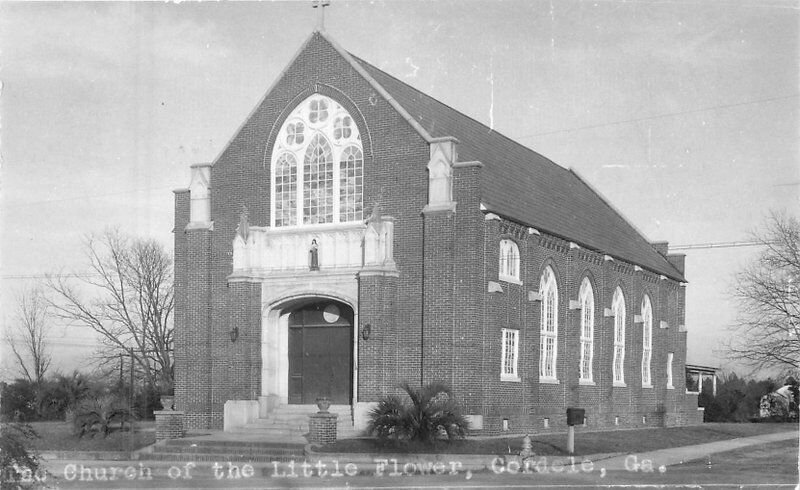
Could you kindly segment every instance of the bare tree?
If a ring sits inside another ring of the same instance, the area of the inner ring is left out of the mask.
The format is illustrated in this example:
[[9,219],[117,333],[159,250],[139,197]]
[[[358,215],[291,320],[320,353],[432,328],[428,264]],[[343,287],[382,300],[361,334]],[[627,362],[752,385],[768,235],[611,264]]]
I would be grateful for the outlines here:
[[738,321],[728,347],[731,355],[758,367],[800,368],[800,222],[796,217],[779,212],[772,212],[768,218],[764,231],[753,233],[753,238],[762,244],[763,250],[756,259],[737,274],[734,295],[738,301],[739,309]]
[[13,325],[6,333],[6,340],[17,360],[19,372],[24,378],[38,386],[42,383],[52,360],[50,349],[47,342],[47,338],[50,328],[48,324],[48,303],[41,288],[34,287],[24,291],[18,298],[17,311]]
[[171,255],[155,240],[136,238],[124,235],[117,230],[107,230],[101,236],[88,236],[85,247],[91,273],[81,275],[59,275],[50,277],[47,283],[57,298],[51,303],[54,312],[62,319],[89,327],[100,336],[103,347],[98,353],[98,361],[106,364],[118,361],[120,356],[129,356],[148,384],[171,390],[173,382],[173,332],[171,315],[173,310],[173,277]]

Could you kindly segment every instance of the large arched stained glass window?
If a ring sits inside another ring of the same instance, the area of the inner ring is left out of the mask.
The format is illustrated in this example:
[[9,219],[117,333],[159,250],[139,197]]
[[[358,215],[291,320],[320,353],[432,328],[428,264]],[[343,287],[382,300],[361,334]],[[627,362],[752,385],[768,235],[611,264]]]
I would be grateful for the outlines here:
[[331,223],[359,222],[363,220],[363,150],[359,130],[349,112],[331,98],[318,94],[314,94],[299,104],[286,119],[277,136],[271,159],[271,196],[271,225],[277,227],[311,225]]

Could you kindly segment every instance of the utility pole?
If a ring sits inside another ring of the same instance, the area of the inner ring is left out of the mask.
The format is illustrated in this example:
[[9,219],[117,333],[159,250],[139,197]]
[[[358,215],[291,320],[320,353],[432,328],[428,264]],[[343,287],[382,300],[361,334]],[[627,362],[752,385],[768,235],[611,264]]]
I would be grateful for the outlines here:
[[130,385],[129,408],[130,419],[129,422],[129,430],[130,434],[129,439],[129,449],[132,454],[134,447],[134,427],[133,406],[133,402],[135,394],[134,385],[134,363],[132,351],[129,351],[130,357]]

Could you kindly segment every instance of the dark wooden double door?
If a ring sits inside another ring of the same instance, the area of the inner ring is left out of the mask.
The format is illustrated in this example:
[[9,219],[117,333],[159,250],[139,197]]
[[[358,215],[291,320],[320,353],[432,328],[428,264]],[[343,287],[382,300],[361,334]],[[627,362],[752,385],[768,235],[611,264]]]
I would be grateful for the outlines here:
[[353,310],[346,305],[334,302],[319,302],[299,308],[289,315],[289,404],[313,404],[318,396],[327,396],[333,404],[351,404],[353,361]]

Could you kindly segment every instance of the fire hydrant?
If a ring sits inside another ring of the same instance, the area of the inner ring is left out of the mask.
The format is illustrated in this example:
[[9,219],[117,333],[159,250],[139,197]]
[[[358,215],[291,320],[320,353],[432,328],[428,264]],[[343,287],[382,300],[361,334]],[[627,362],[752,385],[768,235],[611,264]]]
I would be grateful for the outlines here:
[[522,441],[522,448],[519,454],[523,462],[530,458],[531,458],[535,455],[532,451],[532,442],[530,437],[526,434]]

